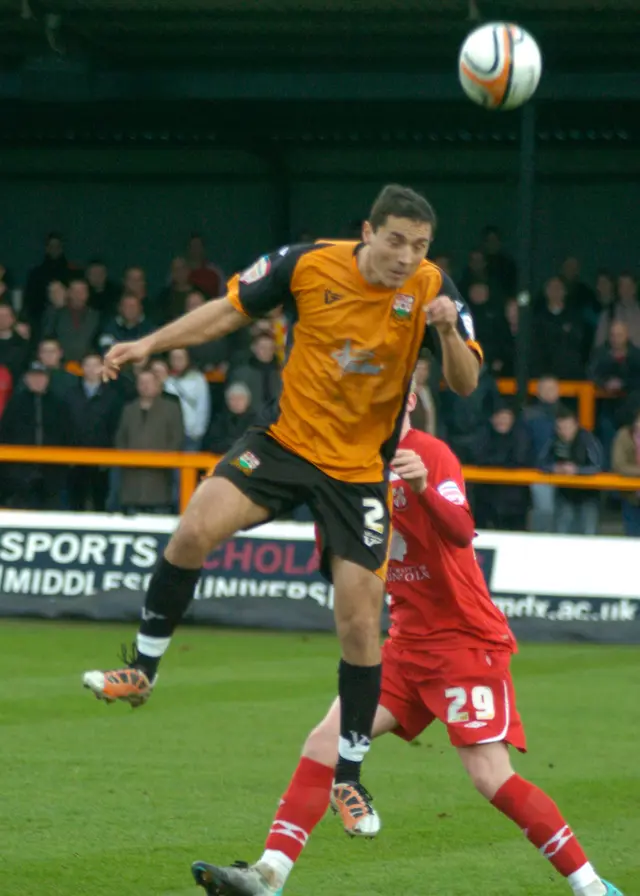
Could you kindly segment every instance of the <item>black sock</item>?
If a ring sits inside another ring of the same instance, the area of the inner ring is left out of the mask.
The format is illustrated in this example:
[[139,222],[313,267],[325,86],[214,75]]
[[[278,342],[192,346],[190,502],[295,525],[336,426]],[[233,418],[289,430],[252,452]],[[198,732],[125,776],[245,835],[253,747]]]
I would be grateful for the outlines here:
[[370,745],[373,723],[379,700],[381,680],[381,665],[371,666],[354,666],[341,659],[339,667],[339,694],[341,702],[341,719],[339,756],[334,777],[337,782],[359,782],[361,763]]
[[183,617],[192,599],[200,574],[201,570],[185,569],[175,566],[163,556],[153,573],[146,596],[137,642],[137,655],[134,665],[144,671],[150,679],[154,677],[161,657],[168,647],[170,637]]

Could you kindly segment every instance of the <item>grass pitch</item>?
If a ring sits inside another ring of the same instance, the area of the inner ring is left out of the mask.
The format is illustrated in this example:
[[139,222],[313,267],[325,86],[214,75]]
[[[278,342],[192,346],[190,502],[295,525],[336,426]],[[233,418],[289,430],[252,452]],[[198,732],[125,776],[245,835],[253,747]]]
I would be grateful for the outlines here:
[[[333,637],[181,629],[163,665],[158,689],[147,707],[134,711],[122,705],[106,707],[80,688],[82,670],[115,664],[118,645],[134,634],[127,626],[0,621],[0,894],[11,896],[196,896],[188,868],[197,857],[222,863],[258,857],[277,802],[296,763],[303,737],[328,706],[336,687],[337,642]],[[319,825],[289,883],[286,896],[424,894],[451,896],[524,896],[568,892],[566,885],[514,827],[473,792],[441,727],[434,727],[409,746],[390,735],[375,743],[364,773],[383,818],[384,831],[376,842],[350,841],[330,815]],[[517,770],[543,787],[555,798],[597,868],[631,896],[640,893],[640,765],[638,758],[640,671],[637,649],[593,646],[523,646],[513,665],[521,710],[529,738],[530,755],[516,758]]]

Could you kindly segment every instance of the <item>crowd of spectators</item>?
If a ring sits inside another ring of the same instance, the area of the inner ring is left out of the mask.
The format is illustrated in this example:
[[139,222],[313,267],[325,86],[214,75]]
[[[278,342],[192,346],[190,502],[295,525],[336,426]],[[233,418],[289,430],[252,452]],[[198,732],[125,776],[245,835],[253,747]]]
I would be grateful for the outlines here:
[[[10,266],[0,263],[0,442],[7,444],[186,451],[225,452],[254,420],[262,404],[277,400],[288,325],[277,313],[217,342],[151,359],[144,367],[127,369],[116,382],[101,382],[101,357],[114,342],[142,337],[161,324],[225,292],[225,276],[208,257],[202,237],[192,234],[183,253],[169,261],[166,283],[149,286],[144,268],[133,264],[119,278],[98,258],[83,264],[69,261],[60,234],[49,234],[43,258],[22,283],[13,278]],[[628,272],[601,272],[592,284],[584,281],[579,260],[571,256],[543,283],[532,309],[530,372],[539,382],[536,396],[522,412],[499,391],[496,379],[515,376],[519,317],[516,264],[504,248],[497,228],[487,227],[463,265],[443,253],[433,260],[455,279],[473,314],[478,339],[486,354],[478,389],[466,399],[440,388],[441,373],[437,356],[425,352],[416,368],[418,399],[412,425],[446,439],[463,463],[510,468],[537,467],[542,470],[584,475],[605,470],[636,476],[640,474],[640,315],[635,276]],[[71,467],[12,463],[0,467],[0,505],[13,507],[134,512],[169,512],[176,509],[177,481],[174,472],[157,469]],[[596,533],[603,497],[591,489],[501,485],[471,488],[478,527]],[[595,433],[580,428],[574,403],[559,401],[559,380],[593,380],[601,391]],[[640,535],[640,495],[628,494],[606,499],[621,509],[626,533]]]

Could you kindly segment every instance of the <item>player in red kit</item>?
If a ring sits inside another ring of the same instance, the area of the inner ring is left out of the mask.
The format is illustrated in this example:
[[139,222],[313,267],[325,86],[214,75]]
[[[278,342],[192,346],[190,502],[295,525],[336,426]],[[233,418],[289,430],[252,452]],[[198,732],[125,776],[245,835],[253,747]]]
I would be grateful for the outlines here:
[[[513,771],[508,747],[526,751],[525,733],[517,711],[509,661],[517,646],[505,617],[492,602],[472,545],[475,531],[459,463],[444,442],[410,428],[409,417],[416,395],[410,394],[400,442],[392,467],[393,526],[387,584],[391,599],[391,628],[383,649],[381,695],[373,730],[374,737],[391,732],[410,742],[437,718],[447,726],[449,737],[476,789],[496,808],[522,829],[528,839],[567,881],[576,896],[623,896],[618,889],[598,876],[552,798]],[[192,867],[194,878],[212,896],[276,896],[283,893],[285,882],[313,830],[334,800],[332,787],[341,709],[336,699],[323,721],[308,736],[301,758],[271,826],[262,858],[254,865],[217,866],[197,861]],[[369,800],[355,797],[334,804],[348,835],[372,837],[380,831],[380,819]]]

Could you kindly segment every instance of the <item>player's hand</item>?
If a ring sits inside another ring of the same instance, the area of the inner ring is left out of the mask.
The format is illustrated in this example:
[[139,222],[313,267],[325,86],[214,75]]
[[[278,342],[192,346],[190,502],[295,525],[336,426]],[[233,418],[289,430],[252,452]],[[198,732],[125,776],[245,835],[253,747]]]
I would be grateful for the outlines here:
[[106,354],[103,360],[103,364],[102,377],[104,382],[117,379],[121,368],[128,363],[135,363],[145,361],[152,351],[152,347],[147,339],[143,338],[135,341],[119,343],[113,346]]
[[391,464],[391,469],[406,482],[412,491],[416,494],[420,494],[426,489],[428,476],[428,472],[420,456],[413,451],[405,449],[399,449],[396,453]]
[[453,300],[446,296],[438,296],[426,307],[427,319],[427,323],[432,326],[441,331],[448,331],[456,327],[458,316],[458,311]]

